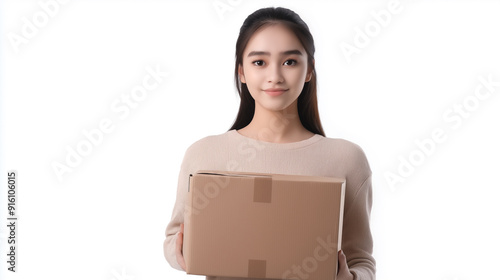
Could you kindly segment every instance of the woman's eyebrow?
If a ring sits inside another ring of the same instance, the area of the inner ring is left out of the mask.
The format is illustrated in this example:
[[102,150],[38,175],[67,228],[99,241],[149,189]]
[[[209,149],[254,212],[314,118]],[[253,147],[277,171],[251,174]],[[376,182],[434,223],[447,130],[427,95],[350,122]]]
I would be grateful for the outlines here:
[[[253,51],[249,53],[247,57],[261,55],[266,55],[270,56],[270,54],[269,52],[259,51]],[[302,54],[303,53],[298,50],[289,50],[287,51],[281,52],[280,55],[289,55],[293,54],[302,55]]]

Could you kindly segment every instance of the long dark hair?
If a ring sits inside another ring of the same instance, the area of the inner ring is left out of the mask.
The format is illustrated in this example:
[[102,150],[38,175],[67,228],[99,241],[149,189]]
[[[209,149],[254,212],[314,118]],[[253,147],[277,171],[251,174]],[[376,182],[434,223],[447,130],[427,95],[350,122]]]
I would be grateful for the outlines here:
[[248,90],[247,85],[241,82],[238,72],[238,68],[243,62],[243,52],[252,35],[260,28],[264,26],[277,23],[281,23],[288,27],[297,37],[303,46],[308,56],[308,69],[312,69],[312,73],[310,81],[305,83],[302,91],[297,100],[298,114],[301,122],[304,127],[311,132],[325,136],[319,116],[317,101],[316,70],[313,63],[315,50],[313,38],[306,23],[294,11],[281,7],[269,7],[257,10],[247,17],[240,29],[239,36],[236,43],[235,82],[240,98],[240,107],[235,121],[232,126],[228,131],[234,129],[240,129],[248,125],[251,121],[253,117],[255,109],[255,101]]

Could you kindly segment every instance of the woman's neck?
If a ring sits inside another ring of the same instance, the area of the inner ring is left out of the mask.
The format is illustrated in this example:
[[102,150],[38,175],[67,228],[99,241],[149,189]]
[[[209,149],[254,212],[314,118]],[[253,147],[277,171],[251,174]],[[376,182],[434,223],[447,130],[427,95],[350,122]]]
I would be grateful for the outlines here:
[[313,136],[314,134],[303,127],[298,114],[296,103],[295,106],[290,106],[286,109],[278,111],[271,111],[257,106],[252,121],[245,127],[238,130],[239,133],[248,137],[263,141],[277,143],[286,143],[302,141]]

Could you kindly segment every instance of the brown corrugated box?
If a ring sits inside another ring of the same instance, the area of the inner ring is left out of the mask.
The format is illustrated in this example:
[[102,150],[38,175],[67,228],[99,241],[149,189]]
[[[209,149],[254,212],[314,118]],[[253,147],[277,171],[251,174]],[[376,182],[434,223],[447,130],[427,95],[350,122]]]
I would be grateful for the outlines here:
[[183,251],[187,274],[233,277],[278,279],[302,279],[315,280],[336,279],[337,269],[337,253],[341,246],[343,213],[345,190],[345,179],[341,178],[278,174],[207,170],[200,170],[194,174],[190,174],[188,192],[186,200]]

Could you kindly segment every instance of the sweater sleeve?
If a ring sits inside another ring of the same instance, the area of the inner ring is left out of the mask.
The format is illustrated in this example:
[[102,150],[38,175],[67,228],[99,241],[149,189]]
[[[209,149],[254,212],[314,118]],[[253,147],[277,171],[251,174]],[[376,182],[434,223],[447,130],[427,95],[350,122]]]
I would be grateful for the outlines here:
[[171,219],[166,228],[165,233],[166,238],[164,241],[164,254],[165,258],[170,265],[177,270],[184,271],[177,261],[176,254],[176,243],[180,229],[180,224],[184,222],[184,216],[185,200],[187,196],[188,178],[190,170],[191,159],[189,151],[190,151],[192,146],[186,150],[181,166],[178,178],[178,183],[175,203],[171,215]]
[[342,248],[345,253],[350,271],[354,276],[354,280],[375,280],[376,262],[372,255],[373,249],[373,242],[370,227],[370,216],[372,204],[372,177],[371,171],[356,192],[350,203],[349,207],[344,214],[344,220],[342,238]]

